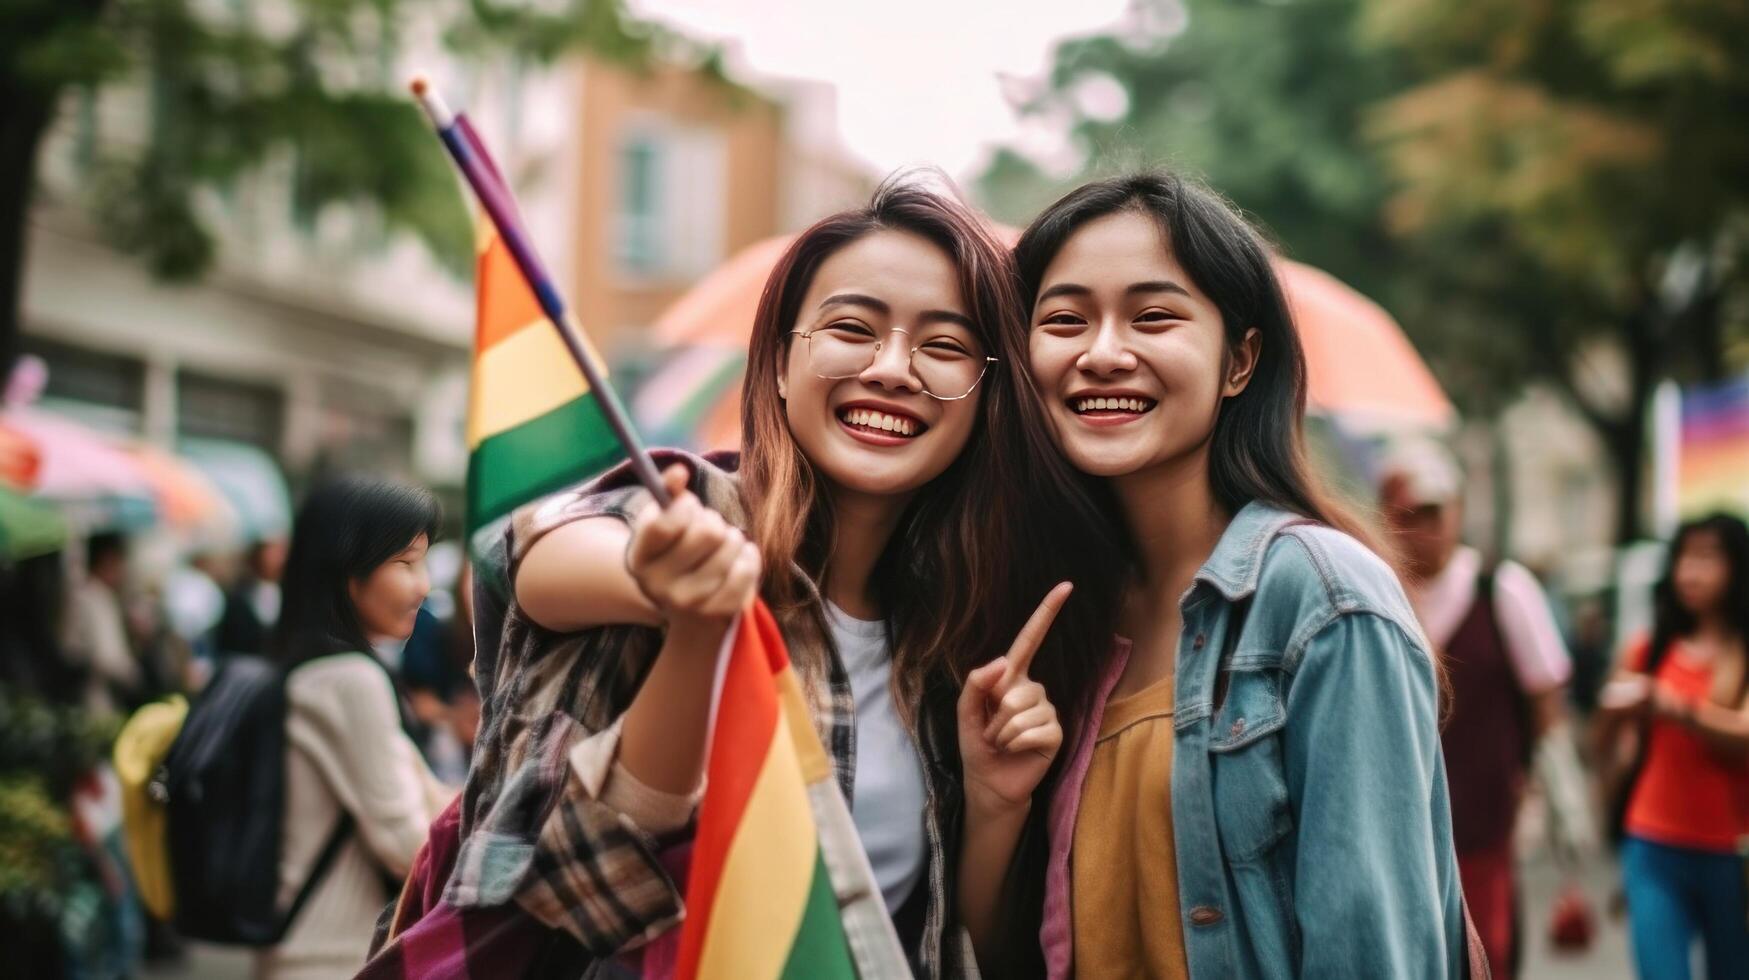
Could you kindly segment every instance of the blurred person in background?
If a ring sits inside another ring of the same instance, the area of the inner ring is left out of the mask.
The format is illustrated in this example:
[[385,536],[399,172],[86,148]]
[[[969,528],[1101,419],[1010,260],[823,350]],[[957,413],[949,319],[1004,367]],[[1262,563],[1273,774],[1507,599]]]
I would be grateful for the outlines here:
[[1515,976],[1520,953],[1513,834],[1538,741],[1564,718],[1564,687],[1571,673],[1571,662],[1540,584],[1528,570],[1510,561],[1491,566],[1478,550],[1461,544],[1461,473],[1449,453],[1434,442],[1418,439],[1395,446],[1380,470],[1380,505],[1398,547],[1409,597],[1433,647],[1442,656],[1451,704],[1442,739],[1451,794],[1453,830],[1464,891],[1496,977]]
[[346,479],[315,490],[299,513],[285,567],[282,610],[267,651],[287,672],[287,749],[284,834],[280,878],[281,902],[288,905],[342,818],[352,820],[353,832],[279,945],[257,954],[257,977],[319,978],[351,976],[363,965],[376,917],[395,892],[391,879],[405,876],[433,818],[454,794],[433,776],[407,733],[394,681],[372,652],[373,643],[407,639],[430,587],[424,556],[441,520],[438,502],[424,489],[362,479]]
[[1639,975],[1647,980],[1689,978],[1692,948],[1698,935],[1705,949],[1706,976],[1714,980],[1749,976],[1749,857],[1741,849],[1749,830],[1749,579],[1749,530],[1739,518],[1718,514],[1682,525],[1674,537],[1663,577],[1656,588],[1653,633],[1628,647],[1618,676],[1600,692],[1598,714],[1601,754],[1624,774],[1614,781],[1623,842],[1621,858],[1634,958]]
[[62,652],[62,623],[65,607],[65,566],[63,553],[56,552],[0,565],[0,682],[12,691],[36,697],[53,704],[66,705],[84,702],[84,676]]
[[245,556],[242,574],[226,594],[224,610],[214,638],[214,647],[219,654],[238,653],[260,655],[266,648],[266,642],[278,617],[281,603],[280,581],[286,561],[286,543],[283,538],[275,536],[254,541]]
[[100,713],[113,713],[137,692],[144,679],[130,639],[126,611],[122,596],[128,569],[127,540],[118,533],[106,532],[89,537],[86,547],[85,574],[70,590],[66,615],[63,624],[63,648],[68,661],[84,673],[83,703],[88,710]]

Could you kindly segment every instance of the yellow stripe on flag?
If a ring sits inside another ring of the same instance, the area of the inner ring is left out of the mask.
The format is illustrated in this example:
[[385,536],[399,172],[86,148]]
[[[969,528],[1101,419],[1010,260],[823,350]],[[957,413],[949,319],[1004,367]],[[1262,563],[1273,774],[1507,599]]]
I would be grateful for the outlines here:
[[589,392],[588,385],[558,334],[545,319],[531,322],[477,356],[471,388],[466,442],[472,451],[485,439],[540,416]]
[[698,970],[700,977],[731,977],[761,980],[780,976],[790,955],[792,942],[802,919],[817,859],[819,845],[804,785],[796,776],[799,761],[795,741],[780,729],[774,737],[730,847],[712,909]]
[[788,733],[796,748],[804,784],[811,785],[833,777],[831,764],[812,724],[805,700],[793,669],[786,668],[777,678],[780,711],[788,726]]

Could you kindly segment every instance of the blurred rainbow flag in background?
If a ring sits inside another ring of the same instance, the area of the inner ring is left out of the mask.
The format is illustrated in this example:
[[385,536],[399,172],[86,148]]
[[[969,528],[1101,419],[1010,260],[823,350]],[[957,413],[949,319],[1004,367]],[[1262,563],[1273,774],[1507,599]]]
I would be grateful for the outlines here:
[[1749,377],[1719,384],[1686,387],[1681,390],[1676,473],[1676,503],[1679,514],[1685,518],[1720,509],[1749,516]]

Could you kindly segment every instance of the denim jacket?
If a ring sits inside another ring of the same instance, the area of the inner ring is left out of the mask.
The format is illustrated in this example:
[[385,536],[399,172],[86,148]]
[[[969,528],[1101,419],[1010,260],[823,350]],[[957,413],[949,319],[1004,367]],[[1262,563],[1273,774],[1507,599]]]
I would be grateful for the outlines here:
[[[1430,649],[1395,576],[1385,564],[1348,535],[1255,502],[1239,512],[1181,600],[1183,623],[1176,665],[1175,730],[1171,788],[1180,908],[1190,974],[1199,978],[1374,977],[1457,978],[1466,970],[1465,931],[1439,734],[1435,671]],[[1042,941],[1050,977],[1071,973],[1069,854],[1084,778],[1106,701],[1127,660],[1127,642],[1120,649],[1076,738],[1050,809],[1050,849]]]

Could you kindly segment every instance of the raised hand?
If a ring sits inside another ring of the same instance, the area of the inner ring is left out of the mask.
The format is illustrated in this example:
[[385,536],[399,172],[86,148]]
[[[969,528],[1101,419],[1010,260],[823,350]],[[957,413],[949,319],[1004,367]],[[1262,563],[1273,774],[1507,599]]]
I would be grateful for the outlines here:
[[1056,713],[1042,685],[1028,677],[1029,668],[1055,617],[1073,590],[1072,584],[1064,581],[1050,591],[1021,630],[1006,654],[973,671],[967,678],[958,703],[958,737],[965,777],[967,813],[988,814],[1025,808],[1061,747],[1064,735]]
[[738,528],[729,525],[721,515],[705,506],[687,488],[688,472],[685,466],[673,465],[661,474],[672,498],[666,509],[651,503],[637,516],[626,556],[628,570],[639,587],[661,613],[671,630],[703,627],[719,631],[756,596],[761,570],[760,553]]

